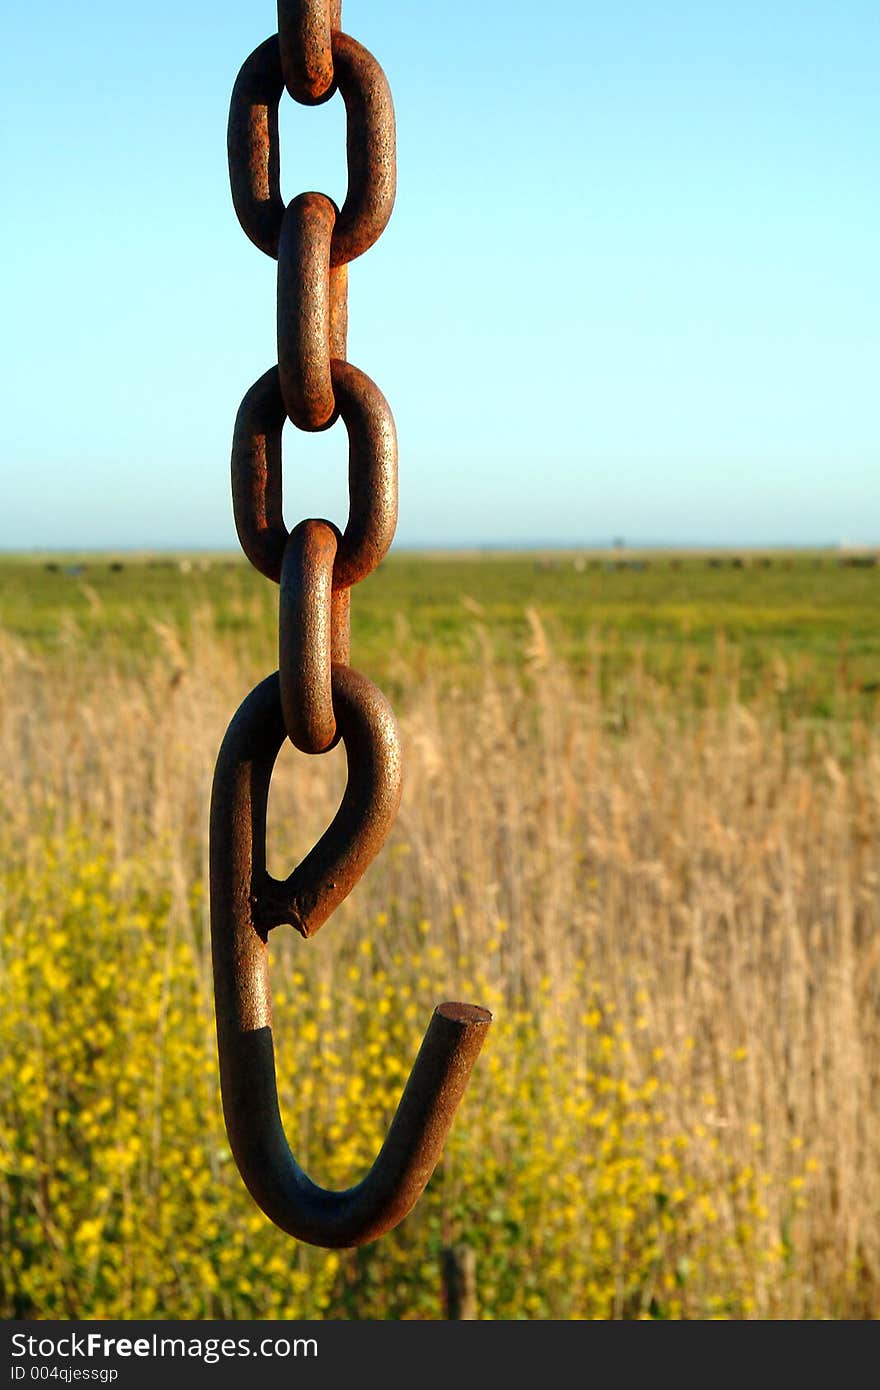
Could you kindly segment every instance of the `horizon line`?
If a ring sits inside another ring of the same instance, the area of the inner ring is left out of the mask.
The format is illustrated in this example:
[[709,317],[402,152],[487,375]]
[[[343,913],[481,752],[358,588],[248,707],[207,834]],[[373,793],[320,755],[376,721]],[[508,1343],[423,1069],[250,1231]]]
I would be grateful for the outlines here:
[[[880,540],[799,541],[669,541],[615,538],[611,540],[573,541],[531,540],[527,541],[419,542],[397,542],[388,553],[388,559],[399,553],[465,553],[500,552],[533,553],[559,552],[596,553],[687,551],[699,552],[712,551],[822,551],[835,552],[880,550]],[[154,544],[143,543],[116,545],[7,545],[0,542],[0,556],[145,554],[210,554],[245,558],[235,546],[217,546],[203,543],[181,544],[165,542]]]

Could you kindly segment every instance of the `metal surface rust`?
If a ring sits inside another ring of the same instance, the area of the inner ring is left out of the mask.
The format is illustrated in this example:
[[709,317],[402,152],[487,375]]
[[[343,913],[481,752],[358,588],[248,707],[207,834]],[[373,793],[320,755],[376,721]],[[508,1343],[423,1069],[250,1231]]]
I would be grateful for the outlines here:
[[285,207],[280,187],[278,108],[283,87],[278,38],[275,34],[252,52],[241,67],[233,89],[227,131],[227,151],[233,204],[241,226],[253,243],[272,258],[276,257]]
[[[388,223],[394,204],[396,188],[396,134],[393,104],[385,73],[367,49],[342,32],[332,34],[332,51],[336,81],[347,111],[347,192],[334,229],[330,262],[333,267],[349,263],[373,245]],[[227,146],[233,204],[243,230],[259,249],[277,258],[285,207],[280,188],[278,108],[284,85],[277,34],[256,48],[243,64],[233,88],[227,132]]]
[[391,93],[383,70],[367,49],[342,32],[333,34],[332,48],[336,80],[347,111],[347,152],[348,188],[334,231],[330,264],[339,265],[352,261],[373,245],[387,225],[394,205],[396,190],[396,127]]
[[331,200],[320,193],[304,193],[293,199],[284,213],[278,251],[277,302],[277,339],[280,387],[287,415],[296,426],[307,431],[323,429],[335,422],[336,414],[331,371],[331,286],[330,247],[337,211]]
[[279,381],[279,370],[277,364],[262,375],[246,393],[238,410],[233,435],[231,470],[233,512],[238,538],[243,551],[253,566],[267,578],[279,583],[287,533],[283,518],[282,479],[282,430],[286,417]]
[[316,105],[329,99],[335,91],[331,38],[332,31],[341,28],[341,0],[278,0],[277,10],[281,63],[287,90],[294,99],[305,105]]
[[[348,435],[349,514],[337,554],[334,585],[339,588],[350,586],[372,573],[389,549],[396,529],[398,501],[397,478],[397,436],[388,401],[373,381],[352,364],[332,359],[330,367],[336,405]],[[282,492],[282,430],[286,416],[277,366],[258,379],[243,398],[235,423],[231,466],[234,519],[240,544],[251,563],[265,576],[279,583],[288,532],[283,519]]]
[[[306,753],[320,753],[332,747],[337,736],[332,694],[333,628],[340,620],[339,610],[334,615],[333,570],[340,535],[329,522],[313,519],[301,522],[289,535],[282,565],[279,602],[279,675],[281,706],[286,729],[293,745]],[[347,598],[349,589],[336,591]]]
[[402,780],[399,736],[394,715],[385,697],[364,675],[342,664],[332,670],[333,707],[348,761],[348,783],[332,824],[285,881],[276,880],[267,872],[265,846],[266,814],[272,769],[286,734],[277,672],[260,683],[245,699],[229,725],[216,765],[211,813],[212,895],[220,906],[228,895],[247,905],[248,919],[257,933],[265,936],[273,927],[288,922],[305,938],[312,937],[351,891],[385,841],[399,807]]
[[[367,1176],[355,1187],[333,1193],[316,1186],[293,1159],[278,1111],[267,946],[270,930],[286,922],[309,939],[353,889],[385,842],[402,794],[400,743],[394,715],[382,692],[350,666],[350,588],[375,570],[391,546],[397,519],[397,438],[391,410],[376,383],[346,360],[348,263],[372,245],[387,224],[395,197],[395,130],[393,106],[384,73],[366,49],[341,32],[340,0],[278,0],[279,33],[259,46],[244,63],[233,88],[227,136],[232,197],[242,227],[257,247],[277,259],[277,362],[245,393],[235,422],[231,468],[234,519],[240,542],[252,565],[279,586],[279,670],[253,689],[230,722],[216,764],[211,806],[210,845],[211,934],[222,1096],[228,1135],[243,1180],[268,1217],[298,1239],[329,1247],[352,1246],[376,1239],[406,1217],[430,1177],[492,1017],[485,1009],[462,1003],[443,1004],[435,1011],[384,1144]],[[287,737],[305,753],[322,753],[342,740],[348,763],[347,787],[331,825],[284,881],[273,878],[266,868],[266,820],[271,777],[279,750]],[[280,189],[278,106],[284,86],[301,103],[314,106],[339,90],[346,105],[348,189],[341,209],[321,193],[302,193],[285,208]],[[344,531],[322,519],[305,519],[288,532],[282,507],[282,435],[286,419],[305,432],[326,429],[339,417],[347,432],[349,512]]]

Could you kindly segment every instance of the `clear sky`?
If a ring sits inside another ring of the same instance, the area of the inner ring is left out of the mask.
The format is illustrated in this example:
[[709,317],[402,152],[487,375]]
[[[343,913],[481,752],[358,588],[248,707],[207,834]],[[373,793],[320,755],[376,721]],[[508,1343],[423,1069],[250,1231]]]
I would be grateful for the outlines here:
[[[880,6],[876,0],[614,0],[562,0],[543,6],[511,0],[343,0],[343,27],[375,53],[390,79],[398,117],[398,199],[389,229],[351,268],[349,357],[379,383],[396,414],[401,448],[400,545],[633,541],[734,544],[880,542],[878,75],[880,71]],[[224,140],[230,89],[244,56],[277,27],[272,0],[153,0],[149,5],[44,3],[6,7],[0,70],[4,106],[0,459],[4,470],[0,547],[233,546],[228,464],[233,419],[245,388],[274,361],[274,266],[240,231],[229,198]],[[315,111],[282,102],[282,166],[285,197],[311,187],[344,197],[344,115],[340,97]],[[285,509],[288,525],[309,514],[345,520],[346,446],[342,424],[320,437],[285,429]]]

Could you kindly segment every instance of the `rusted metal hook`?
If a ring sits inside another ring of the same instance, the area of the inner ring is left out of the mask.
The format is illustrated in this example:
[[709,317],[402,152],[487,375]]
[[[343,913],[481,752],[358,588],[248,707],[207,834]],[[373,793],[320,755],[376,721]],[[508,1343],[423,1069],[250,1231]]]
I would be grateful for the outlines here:
[[367,679],[346,666],[333,666],[333,702],[349,761],[349,782],[337,815],[323,838],[283,884],[267,875],[265,855],[266,808],[273,765],[286,735],[277,673],[260,683],[245,700],[231,722],[218,757],[211,806],[210,852],[212,949],[222,1098],[228,1136],[241,1176],[258,1205],[279,1227],[301,1240],[328,1248],[351,1247],[376,1239],[399,1223],[411,1210],[429,1180],[491,1020],[489,1011],[470,1004],[446,1003],[436,1008],[384,1144],[364,1180],[345,1191],[328,1191],[313,1183],[294,1159],[284,1133],[277,1098],[267,940],[270,927],[287,920],[309,937],[348,893],[383,842],[398,806],[400,786],[396,724],[385,698]]

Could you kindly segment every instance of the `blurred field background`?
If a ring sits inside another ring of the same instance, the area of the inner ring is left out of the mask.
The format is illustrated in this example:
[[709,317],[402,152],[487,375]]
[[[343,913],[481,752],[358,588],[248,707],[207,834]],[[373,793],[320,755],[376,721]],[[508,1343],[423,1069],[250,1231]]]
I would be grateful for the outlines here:
[[[389,694],[402,725],[407,783],[393,837],[348,901],[311,943],[279,928],[272,937],[279,1086],[291,1148],[318,1181],[340,1187],[358,1179],[375,1154],[435,1003],[450,997],[486,1004],[497,1016],[442,1161],[419,1207],[392,1236],[356,1252],[327,1253],[294,1243],[271,1227],[244,1191],[227,1150],[217,1085],[206,893],[208,805],[214,757],[233,709],[276,663],[276,589],[230,556],[5,557],[0,562],[0,663],[2,667],[2,928],[0,940],[0,1314],[6,1318],[443,1318],[441,1251],[452,1244],[475,1249],[479,1314],[484,1318],[876,1317],[880,1312],[880,1014],[880,567],[831,552],[732,555],[606,553],[394,555],[353,594],[353,662]],[[270,800],[270,870],[283,877],[331,819],[345,778],[343,752],[311,759],[284,749]]]

